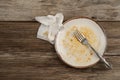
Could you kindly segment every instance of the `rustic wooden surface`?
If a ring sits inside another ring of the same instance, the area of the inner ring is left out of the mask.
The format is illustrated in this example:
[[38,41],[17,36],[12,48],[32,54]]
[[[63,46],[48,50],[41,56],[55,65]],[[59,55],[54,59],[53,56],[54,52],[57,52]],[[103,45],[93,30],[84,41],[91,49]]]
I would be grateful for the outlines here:
[[70,18],[72,17],[83,16],[87,16],[95,19],[99,21],[120,21],[120,0],[0,0],[0,21],[34,21],[34,18],[35,16],[39,16],[51,14],[56,14],[58,12],[62,12],[65,16],[65,20]]
[[78,69],[72,68],[63,63],[59,58],[58,58],[53,46],[51,44],[47,42],[36,38],[36,33],[38,28],[40,24],[36,22],[0,22],[0,80],[119,80],[120,78],[120,22],[97,22],[105,29],[108,39],[108,46],[107,51],[105,54],[105,58],[113,65],[113,69],[111,70],[105,70],[104,66],[100,63],[90,68],[86,69]]
[[[120,80],[120,0],[0,0],[0,80]],[[40,24],[34,21],[34,16],[39,16],[51,14],[56,14],[57,12],[61,12],[65,15],[65,20],[69,19],[73,17],[85,16],[94,19],[105,29],[108,40],[108,44],[106,52],[104,55],[107,60],[113,65],[113,69],[111,70],[106,70],[103,64],[99,62],[98,64],[90,68],[84,69],[78,69],[72,68],[63,63],[58,57],[55,51],[54,46],[47,42],[36,38],[36,34],[39,26]]]

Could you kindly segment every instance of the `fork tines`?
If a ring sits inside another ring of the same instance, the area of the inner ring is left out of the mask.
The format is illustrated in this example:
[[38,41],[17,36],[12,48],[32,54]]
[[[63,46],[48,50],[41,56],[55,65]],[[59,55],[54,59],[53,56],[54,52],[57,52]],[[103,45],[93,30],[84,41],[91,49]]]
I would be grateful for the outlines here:
[[80,42],[85,39],[84,35],[77,30],[75,30],[74,34],[75,38],[79,40]]

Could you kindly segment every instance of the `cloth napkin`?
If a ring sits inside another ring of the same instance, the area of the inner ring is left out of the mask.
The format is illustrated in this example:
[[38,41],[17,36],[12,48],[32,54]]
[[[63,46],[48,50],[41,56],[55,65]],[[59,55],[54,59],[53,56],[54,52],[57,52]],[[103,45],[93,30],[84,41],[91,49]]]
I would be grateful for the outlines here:
[[41,16],[35,17],[35,20],[39,22],[40,24],[41,22],[41,24],[38,30],[37,34],[37,38],[42,39],[48,41],[52,44],[54,44],[55,41],[55,37],[59,30],[61,30],[63,27],[63,23],[62,25],[64,17],[62,13],[57,13],[54,17],[53,15]]

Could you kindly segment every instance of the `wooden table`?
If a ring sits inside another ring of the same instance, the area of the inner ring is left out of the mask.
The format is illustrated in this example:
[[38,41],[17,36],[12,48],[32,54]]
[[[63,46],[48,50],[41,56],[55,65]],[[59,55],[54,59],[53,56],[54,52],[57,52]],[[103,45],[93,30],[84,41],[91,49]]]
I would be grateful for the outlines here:
[[[86,0],[33,0],[0,0],[0,80],[120,80],[120,21],[120,1],[118,0]],[[106,59],[113,65],[113,69],[111,70],[106,70],[103,64],[99,62],[98,64],[90,68],[84,69],[76,69],[68,66],[61,61],[58,57],[55,51],[54,46],[47,42],[36,38],[36,34],[39,26],[40,25],[38,22],[34,21],[34,17],[39,15],[39,16],[51,14],[55,14],[57,12],[62,12],[65,16],[65,20],[72,18],[72,17],[85,16],[95,19],[105,30],[107,35],[108,41],[108,47],[105,54],[104,54]]]

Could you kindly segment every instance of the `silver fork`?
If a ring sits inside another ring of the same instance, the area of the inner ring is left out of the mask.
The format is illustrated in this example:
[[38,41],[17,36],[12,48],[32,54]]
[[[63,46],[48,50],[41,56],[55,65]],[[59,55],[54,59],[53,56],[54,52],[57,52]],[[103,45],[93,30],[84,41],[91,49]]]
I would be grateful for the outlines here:
[[77,30],[73,33],[75,37],[75,38],[84,45],[85,45],[98,56],[98,57],[105,65],[108,69],[112,69],[112,66],[104,59],[106,58],[104,58],[91,46],[88,41],[83,34],[82,34]]

